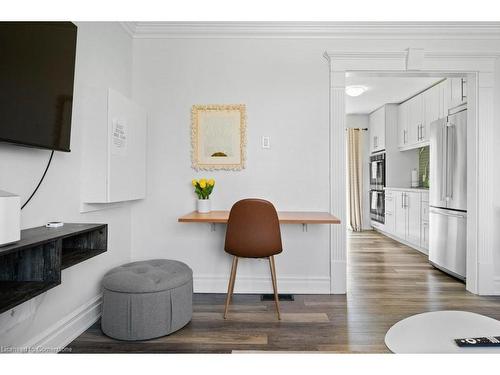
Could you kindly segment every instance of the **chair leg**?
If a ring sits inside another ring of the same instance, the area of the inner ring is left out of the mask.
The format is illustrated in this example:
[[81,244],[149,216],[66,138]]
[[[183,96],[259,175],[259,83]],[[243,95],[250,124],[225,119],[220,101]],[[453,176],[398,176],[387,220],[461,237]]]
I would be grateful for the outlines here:
[[227,316],[228,309],[232,295],[233,294],[235,281],[238,262],[238,257],[234,256],[233,259],[230,277],[228,285],[228,289],[225,306],[224,315],[224,320],[225,318],[226,320]]
[[275,267],[274,256],[270,256],[269,259],[271,272],[273,288],[274,292],[275,302],[278,318],[278,320],[281,320],[280,310],[277,284],[276,273]]

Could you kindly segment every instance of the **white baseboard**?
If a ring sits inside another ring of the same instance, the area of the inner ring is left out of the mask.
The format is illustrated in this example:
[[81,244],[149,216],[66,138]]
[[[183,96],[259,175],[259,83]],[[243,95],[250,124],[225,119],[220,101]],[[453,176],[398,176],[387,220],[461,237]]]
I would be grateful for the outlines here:
[[493,295],[500,295],[500,277],[494,277],[494,290]]
[[332,269],[331,270],[332,278],[330,287],[331,289],[331,294],[347,294],[347,275],[346,260],[332,260],[331,265]]
[[81,306],[70,314],[53,325],[26,343],[23,347],[36,348],[34,352],[56,352],[61,350],[96,322],[101,317],[102,293]]
[[[278,289],[279,293],[305,294],[330,294],[330,277],[312,277],[308,278],[300,277],[278,277]],[[271,277],[241,276],[237,275],[236,279],[234,292],[239,293],[252,294],[269,293],[273,293]],[[221,276],[198,276],[194,275],[194,293],[227,293],[229,275]]]

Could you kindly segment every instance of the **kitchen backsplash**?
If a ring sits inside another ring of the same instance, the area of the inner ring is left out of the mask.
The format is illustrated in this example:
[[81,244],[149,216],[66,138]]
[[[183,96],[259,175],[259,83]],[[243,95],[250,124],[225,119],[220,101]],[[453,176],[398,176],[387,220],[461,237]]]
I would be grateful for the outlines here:
[[[419,185],[423,186],[424,187],[428,187],[429,181],[429,146],[427,146],[419,149]],[[425,179],[427,180],[427,184],[425,183]]]

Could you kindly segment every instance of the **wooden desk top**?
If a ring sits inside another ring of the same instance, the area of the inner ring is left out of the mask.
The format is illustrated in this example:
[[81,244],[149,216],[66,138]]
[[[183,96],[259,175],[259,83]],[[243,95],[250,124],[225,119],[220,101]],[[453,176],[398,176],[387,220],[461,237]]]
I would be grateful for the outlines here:
[[[282,211],[278,213],[280,224],[340,224],[340,220],[336,217],[326,212],[302,212]],[[229,211],[212,211],[209,213],[199,213],[195,211],[178,218],[178,222],[193,223],[193,222],[200,223],[227,223],[229,215]]]

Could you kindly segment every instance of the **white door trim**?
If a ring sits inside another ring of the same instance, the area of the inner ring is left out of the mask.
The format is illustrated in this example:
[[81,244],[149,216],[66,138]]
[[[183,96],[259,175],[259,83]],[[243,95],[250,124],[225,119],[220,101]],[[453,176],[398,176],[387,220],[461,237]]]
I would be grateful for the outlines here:
[[494,80],[496,62],[500,55],[498,51],[424,51],[424,59],[419,70],[407,70],[408,49],[394,51],[327,51],[324,55],[330,67],[330,211],[341,219],[343,225],[331,226],[331,294],[346,294],[346,278],[347,274],[345,214],[346,198],[345,175],[345,72],[380,72],[441,74],[462,73],[468,76],[468,100],[469,104],[468,119],[468,180],[467,279],[466,287],[468,291],[478,294],[500,294],[500,290],[495,279],[493,252],[490,242],[496,229],[492,228],[493,200],[493,176],[489,175],[488,168],[496,152],[493,141]]

